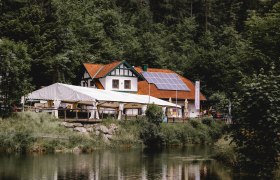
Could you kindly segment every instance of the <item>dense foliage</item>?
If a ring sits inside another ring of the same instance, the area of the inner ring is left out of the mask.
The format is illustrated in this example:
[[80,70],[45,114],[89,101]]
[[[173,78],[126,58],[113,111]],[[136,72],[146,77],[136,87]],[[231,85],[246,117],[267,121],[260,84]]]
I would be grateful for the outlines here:
[[279,118],[280,110],[279,106],[280,104],[280,75],[277,76],[274,69],[266,75],[261,73],[257,76],[245,80],[238,93],[235,106],[234,121],[234,125],[232,133],[233,140],[237,146],[237,151],[239,154],[239,164],[241,168],[254,173],[267,176],[271,175],[274,169],[277,165],[280,151],[280,116]]
[[19,101],[20,97],[31,90],[30,77],[29,79],[30,62],[30,58],[27,52],[27,49],[25,45],[21,43],[16,43],[12,41],[6,39],[0,40],[0,53],[1,51],[0,58],[0,106],[2,101],[8,109],[11,104]]
[[210,1],[200,0],[177,0],[173,1],[159,0],[130,0],[124,1],[116,0],[110,1],[102,0],[82,1],[68,0],[45,0],[41,1],[27,0],[0,0],[0,39],[6,38],[17,43],[25,44],[28,54],[31,58],[31,69],[28,74],[36,87],[50,84],[57,81],[62,82],[77,83],[81,75],[81,62],[106,63],[116,59],[127,60],[131,65],[140,66],[147,63],[150,67],[168,68],[178,72],[193,80],[198,79],[202,81],[202,90],[206,95],[210,95],[214,92],[219,91],[229,97],[236,88],[236,83],[243,77],[259,71],[260,67],[267,68],[272,61],[279,67],[278,40],[280,5],[277,1],[263,1],[259,0],[245,1],[214,0]]
[[146,112],[145,110],[146,118],[141,124],[142,124],[140,132],[140,137],[146,147],[150,148],[154,148],[161,147],[163,144],[164,140],[163,139],[164,135],[161,131],[160,121],[161,122],[162,122],[163,114],[161,107],[154,104],[149,104],[151,105],[148,105]]
[[162,122],[163,116],[163,112],[161,107],[154,104],[149,104],[145,113],[146,115],[146,119],[147,117],[148,122],[153,123],[157,125],[159,125],[160,122]]
[[[0,75],[1,79],[0,94],[1,101],[8,106],[29,90],[30,82],[37,88],[57,82],[64,82],[78,84],[81,74],[83,62],[106,63],[116,59],[125,60],[132,65],[137,66],[147,64],[151,67],[168,68],[193,80],[200,80],[202,91],[210,100],[220,110],[234,98],[234,92],[240,93],[240,109],[236,116],[238,125],[241,129],[236,128],[235,140],[241,142],[236,144],[243,148],[243,141],[258,134],[255,143],[260,143],[264,137],[270,140],[276,138],[272,132],[279,127],[273,114],[277,114],[278,109],[269,109],[270,105],[263,99],[274,97],[277,101],[279,90],[272,91],[264,85],[278,86],[273,84],[269,70],[272,63],[275,67],[274,77],[279,77],[280,47],[280,2],[276,0],[252,0],[248,1],[228,0],[125,0],[89,0],[0,0]],[[261,151],[244,154],[251,160],[251,156],[262,157],[262,152],[267,151],[267,147],[274,147],[270,154],[274,156],[278,148],[275,141],[272,145],[260,146]],[[243,82],[244,86],[240,89],[238,82],[244,78],[248,78],[253,81]],[[255,86],[257,78],[264,80],[259,89]],[[247,136],[247,128],[258,133]],[[247,94],[250,88],[254,88],[255,92]],[[263,68],[262,75],[255,77],[251,76],[260,73]],[[240,132],[244,129],[246,131],[245,135]],[[277,103],[273,101],[274,105],[278,107]],[[264,126],[256,127],[262,123]],[[192,122],[195,127],[196,122]]]
[[150,149],[159,148],[164,146],[175,145],[180,145],[193,144],[195,143],[200,144],[207,143],[211,143],[220,138],[225,130],[225,124],[222,122],[216,122],[211,118],[195,119],[187,121],[187,123],[172,124],[160,123],[162,121],[163,115],[162,109],[158,106],[153,104],[149,105],[146,111],[146,120],[142,120],[139,127],[140,129],[140,138],[146,147]]

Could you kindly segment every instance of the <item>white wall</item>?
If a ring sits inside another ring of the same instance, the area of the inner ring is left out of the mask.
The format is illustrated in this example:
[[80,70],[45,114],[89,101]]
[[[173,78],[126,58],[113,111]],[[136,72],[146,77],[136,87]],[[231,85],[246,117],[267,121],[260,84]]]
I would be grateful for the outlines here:
[[[188,104],[188,117],[193,118],[198,117],[200,112],[198,111],[200,110],[196,110],[195,107],[194,101],[189,101]],[[178,100],[177,105],[184,106],[185,104],[185,102],[183,101],[179,101]],[[183,115],[182,110],[178,110],[178,117],[182,117]],[[173,100],[172,103],[176,104],[175,100],[174,102]],[[176,115],[173,116],[176,117]]]
[[194,102],[190,102],[188,103],[189,117],[193,118],[196,117],[200,116],[199,115],[199,110],[197,110],[196,111]]
[[89,73],[88,75],[87,71],[85,71],[84,76],[84,78],[90,78]]
[[[125,91],[133,91],[137,92],[138,90],[138,81],[137,77],[128,77],[112,76],[108,76],[105,78],[100,79],[100,81],[105,89],[108,90]],[[112,88],[112,80],[114,79],[118,79],[119,81],[119,89],[116,89]],[[131,89],[125,89],[124,86],[124,80],[131,80]],[[105,82],[102,82],[102,79],[105,79]],[[105,83],[105,87],[104,85]]]
[[99,78],[100,83],[101,83],[105,90],[106,88],[106,77],[104,78]]

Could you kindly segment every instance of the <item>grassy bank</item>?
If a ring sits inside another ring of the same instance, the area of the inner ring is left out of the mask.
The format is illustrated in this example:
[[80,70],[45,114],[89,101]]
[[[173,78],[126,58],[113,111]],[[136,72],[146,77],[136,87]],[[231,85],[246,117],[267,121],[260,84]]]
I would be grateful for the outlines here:
[[[66,128],[64,126],[60,126],[59,121],[47,114],[26,112],[12,115],[12,116],[6,119],[0,119],[0,151],[11,152],[38,152],[71,151],[76,148],[82,151],[88,152],[100,148],[133,147],[141,145],[142,141],[140,137],[141,129],[143,129],[145,123],[144,120],[121,122],[114,120],[104,120],[101,124],[108,126],[113,123],[117,125],[118,129],[108,144],[102,137],[93,132],[85,135]],[[161,123],[160,133],[165,145],[181,145],[192,144],[211,143],[218,139],[222,135],[224,124],[210,120],[192,120],[186,123],[170,124]]]
[[231,143],[231,139],[224,137],[222,137],[216,142],[214,146],[215,152],[214,158],[219,161],[232,167],[235,167],[237,163],[237,155],[234,149],[235,148],[235,144],[233,143]]
[[73,148],[78,146],[82,146],[87,148],[87,146],[97,146],[100,142],[94,138],[88,137],[83,136],[64,127],[60,126],[58,121],[47,114],[41,113],[35,113],[28,112],[24,113],[13,114],[11,117],[0,121],[0,150],[9,152],[18,151],[22,152],[27,151],[34,151],[38,152],[49,151],[65,151]]
[[243,179],[248,179],[253,177],[256,178],[256,177],[259,179],[280,179],[280,162],[279,160],[278,165],[274,171],[270,171],[271,177],[269,178],[261,176],[254,173],[250,173],[241,169],[240,168],[241,162],[238,160],[239,156],[236,151],[236,145],[233,143],[231,143],[231,139],[229,138],[223,137],[217,141],[214,145],[214,148],[215,152],[213,158],[222,163],[232,168],[233,172],[239,176],[241,176],[245,178]]
[[223,122],[219,121],[215,121],[212,119],[194,119],[196,120],[191,120],[186,123],[180,124],[161,124],[161,131],[163,136],[164,144],[169,145],[177,145],[198,144],[209,144],[214,142],[219,139],[222,135],[224,130],[225,125]]

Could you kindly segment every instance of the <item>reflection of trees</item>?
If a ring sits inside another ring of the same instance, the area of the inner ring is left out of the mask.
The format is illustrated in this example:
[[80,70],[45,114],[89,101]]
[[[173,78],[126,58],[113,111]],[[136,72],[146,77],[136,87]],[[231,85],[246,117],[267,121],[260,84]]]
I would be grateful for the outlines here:
[[[72,179],[148,179],[155,179],[170,180],[176,179],[180,180],[205,179],[231,179],[231,178],[227,171],[220,165],[214,161],[196,160],[204,157],[198,157],[199,153],[195,152],[193,148],[189,149],[173,149],[151,154],[142,152],[141,149],[128,151],[96,151],[91,154],[82,154],[78,155],[72,154],[64,154],[21,156],[6,156],[0,157],[0,179]],[[206,154],[203,150],[200,154]]]

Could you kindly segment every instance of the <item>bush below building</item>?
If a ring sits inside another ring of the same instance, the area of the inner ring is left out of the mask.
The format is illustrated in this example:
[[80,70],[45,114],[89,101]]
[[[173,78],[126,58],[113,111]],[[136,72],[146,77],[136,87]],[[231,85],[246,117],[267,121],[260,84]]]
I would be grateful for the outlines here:
[[0,119],[0,150],[3,152],[87,152],[102,148],[118,148],[122,147],[127,148],[139,147],[140,146],[151,137],[156,136],[161,145],[165,146],[174,145],[178,145],[182,146],[190,144],[199,144],[212,143],[223,135],[224,123],[213,121],[212,119],[208,120],[191,120],[186,123],[175,123],[173,124],[159,123],[159,130],[149,126],[150,122],[144,119],[139,119],[135,121],[118,121],[110,119],[105,120],[101,123],[97,124],[68,123],[59,121],[48,114],[26,112],[24,113],[17,113],[6,119]]

